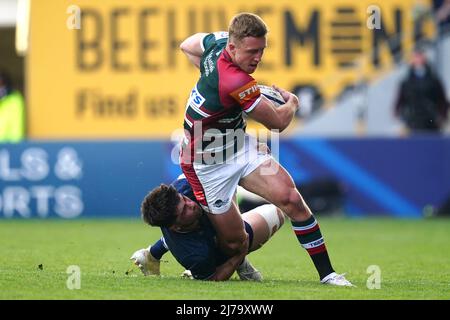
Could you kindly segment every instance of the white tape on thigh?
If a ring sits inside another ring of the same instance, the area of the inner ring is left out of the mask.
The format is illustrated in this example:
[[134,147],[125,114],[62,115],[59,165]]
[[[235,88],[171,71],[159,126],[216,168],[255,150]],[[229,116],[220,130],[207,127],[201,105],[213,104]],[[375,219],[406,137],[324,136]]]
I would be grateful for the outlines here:
[[271,235],[277,230],[281,227],[281,222],[278,215],[277,211],[277,207],[271,204],[265,204],[255,209],[264,219],[267,223],[269,227],[270,232],[270,236]]

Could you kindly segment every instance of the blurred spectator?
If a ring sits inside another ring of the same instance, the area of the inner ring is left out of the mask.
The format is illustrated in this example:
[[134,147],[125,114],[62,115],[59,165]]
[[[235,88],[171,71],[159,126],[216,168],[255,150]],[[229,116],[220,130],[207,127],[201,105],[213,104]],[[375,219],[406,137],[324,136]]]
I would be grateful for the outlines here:
[[13,90],[12,83],[9,76],[4,72],[0,72],[0,143],[9,142],[18,142],[25,138],[25,109],[23,97],[19,91]]
[[439,31],[439,35],[443,35],[450,32],[450,0],[433,0],[433,6],[436,23],[437,23]]
[[436,25],[437,31],[437,35],[435,43],[435,51],[436,65],[440,67],[436,70],[443,80],[448,83],[450,80],[449,73],[450,75],[450,68],[448,58],[448,53],[450,50],[450,0],[433,0],[433,8],[434,20]]
[[395,109],[395,113],[411,131],[440,131],[445,124],[449,105],[446,98],[444,88],[439,78],[435,75],[427,61],[425,54],[422,48],[416,48],[412,56],[411,62],[408,74],[401,84]]

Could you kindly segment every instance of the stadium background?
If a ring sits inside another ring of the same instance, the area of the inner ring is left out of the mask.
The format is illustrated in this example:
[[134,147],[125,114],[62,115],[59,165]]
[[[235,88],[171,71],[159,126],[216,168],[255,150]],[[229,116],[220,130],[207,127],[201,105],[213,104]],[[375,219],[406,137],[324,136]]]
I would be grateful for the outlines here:
[[[4,28],[2,61],[11,66],[17,83],[22,84],[26,96],[28,140],[18,145],[0,145],[0,217],[33,217],[136,216],[143,195],[161,182],[170,183],[179,173],[174,150],[182,122],[185,100],[198,74],[177,49],[180,41],[194,32],[224,30],[231,16],[237,12],[247,10],[260,14],[270,26],[269,44],[262,67],[254,75],[261,83],[275,83],[297,93],[302,103],[302,109],[287,132],[281,135],[278,157],[300,187],[312,189],[310,198],[318,205],[313,208],[343,212],[349,215],[386,215],[420,217],[423,213],[442,206],[450,194],[450,142],[447,129],[444,135],[410,136],[393,116],[393,106],[399,81],[404,73],[412,49],[418,40],[427,42],[429,56],[436,65],[438,61],[435,54],[436,30],[428,2],[407,0],[376,2],[381,14],[380,29],[366,27],[375,12],[370,1],[351,3],[330,0],[301,2],[235,1],[211,3],[207,1],[136,1],[129,3],[116,1],[31,1],[28,40],[21,52],[23,58],[15,58],[14,42],[8,42],[6,35],[15,28]],[[450,73],[442,72],[449,93]],[[335,199],[326,196],[326,188],[334,190]],[[448,62],[435,68],[445,71]],[[251,122],[250,129],[262,129]],[[350,36],[350,40],[341,39],[343,35]]]

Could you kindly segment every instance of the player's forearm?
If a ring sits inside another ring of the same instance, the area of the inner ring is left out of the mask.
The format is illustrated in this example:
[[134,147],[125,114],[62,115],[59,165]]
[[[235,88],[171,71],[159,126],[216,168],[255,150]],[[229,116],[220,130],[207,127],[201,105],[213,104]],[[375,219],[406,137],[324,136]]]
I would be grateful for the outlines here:
[[237,247],[233,254],[231,254],[229,259],[223,264],[216,268],[216,272],[210,280],[217,281],[224,281],[229,279],[240,264],[244,259],[248,252],[249,244],[249,238],[247,233],[245,233],[245,239],[238,248]]
[[217,281],[224,281],[229,279],[233,274],[238,267],[242,262],[247,252],[242,253],[232,257],[223,264],[218,267],[217,268],[215,274],[208,280]]
[[291,122],[294,116],[297,106],[292,98],[288,100],[285,104],[278,107],[274,107],[268,100],[263,98],[257,107],[252,110],[248,115],[253,119],[258,122],[264,125],[267,129],[272,130],[279,130],[280,132],[287,128],[287,127]]
[[290,102],[289,102],[277,108],[277,113],[279,120],[279,124],[276,129],[280,130],[280,132],[284,131],[289,125],[292,121],[294,117],[296,111],[296,107]]

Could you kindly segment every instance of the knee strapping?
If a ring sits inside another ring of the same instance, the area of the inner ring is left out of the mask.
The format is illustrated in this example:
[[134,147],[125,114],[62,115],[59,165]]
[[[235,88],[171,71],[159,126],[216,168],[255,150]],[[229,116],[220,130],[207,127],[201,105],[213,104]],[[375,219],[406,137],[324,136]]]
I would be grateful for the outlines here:
[[283,224],[284,222],[284,218],[283,213],[279,214],[278,211],[277,207],[271,204],[267,204],[261,206],[257,208],[258,213],[262,216],[268,225],[270,232],[270,236],[274,234]]

